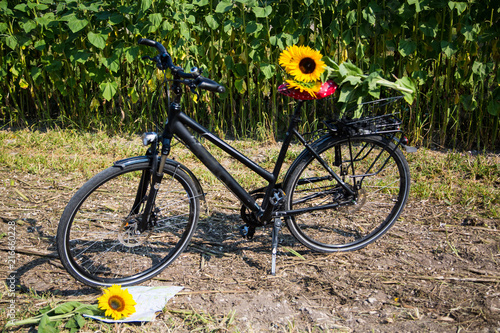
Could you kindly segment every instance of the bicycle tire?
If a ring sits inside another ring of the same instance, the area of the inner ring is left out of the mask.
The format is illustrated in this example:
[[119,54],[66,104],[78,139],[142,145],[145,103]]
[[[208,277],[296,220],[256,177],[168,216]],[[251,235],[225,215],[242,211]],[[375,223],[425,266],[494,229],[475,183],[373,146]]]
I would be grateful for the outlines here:
[[[140,182],[141,177],[151,179],[150,162],[143,161],[122,167],[114,166],[107,169],[94,176],[78,190],[69,202],[62,215],[57,232],[57,244],[59,256],[63,265],[70,274],[79,281],[93,287],[109,286],[115,284],[124,286],[137,284],[152,278],[173,262],[186,248],[197,226],[200,206],[199,198],[201,194],[192,178],[178,165],[167,163],[164,168],[164,176],[154,203],[152,215],[154,226],[151,230],[138,234],[134,230],[146,202],[150,182]],[[141,188],[148,190],[139,190],[140,184],[146,185]]]
[[[296,239],[308,248],[318,252],[332,252],[356,250],[364,247],[381,237],[395,222],[400,215],[409,196],[410,182],[409,166],[400,149],[391,141],[381,136],[361,136],[348,138],[324,137],[312,144],[312,148],[324,159],[332,170],[352,189],[357,188],[357,197],[352,200],[336,180],[327,173],[310,151],[305,150],[292,165],[285,178],[284,189],[286,194],[285,211],[316,207],[318,210],[287,217],[287,226]],[[330,205],[330,209],[320,209],[326,205]]]

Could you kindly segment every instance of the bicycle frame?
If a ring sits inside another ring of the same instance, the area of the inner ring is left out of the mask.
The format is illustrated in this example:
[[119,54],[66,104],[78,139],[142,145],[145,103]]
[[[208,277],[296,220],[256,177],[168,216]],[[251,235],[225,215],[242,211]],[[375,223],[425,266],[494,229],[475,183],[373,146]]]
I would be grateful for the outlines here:
[[[303,211],[289,212],[272,212],[275,207],[270,200],[276,195],[278,189],[277,182],[280,173],[289,147],[294,136],[314,155],[331,175],[349,194],[354,195],[353,190],[348,186],[341,179],[311,147],[295,128],[300,121],[300,112],[304,101],[299,101],[290,120],[289,127],[282,145],[273,171],[269,172],[205,128],[182,112],[180,102],[182,90],[178,82],[174,81],[172,89],[175,94],[174,102],[170,105],[167,119],[162,136],[162,157],[158,166],[158,175],[163,168],[164,162],[170,150],[170,141],[174,135],[184,143],[188,148],[242,203],[246,207],[252,212],[260,223],[266,224],[272,217],[294,215]],[[188,128],[199,134],[247,167],[268,182],[261,207],[256,201],[208,151],[204,147],[188,129]]]

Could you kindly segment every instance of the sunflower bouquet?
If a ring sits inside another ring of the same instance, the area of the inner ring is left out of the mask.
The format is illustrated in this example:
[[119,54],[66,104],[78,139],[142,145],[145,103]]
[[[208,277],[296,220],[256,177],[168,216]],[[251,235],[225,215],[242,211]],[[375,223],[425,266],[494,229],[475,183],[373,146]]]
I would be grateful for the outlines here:
[[331,94],[340,86],[341,90],[338,101],[344,108],[352,103],[360,104],[367,95],[376,98],[380,97],[381,86],[399,91],[409,104],[413,103],[415,88],[415,84],[411,79],[406,77],[393,82],[383,78],[378,70],[367,75],[363,73],[360,68],[348,61],[339,65],[328,57],[323,57],[319,51],[306,46],[300,46],[294,45],[281,52],[279,59],[279,63],[291,78],[285,80],[285,84],[280,87],[280,91],[297,99],[314,99],[326,97]]

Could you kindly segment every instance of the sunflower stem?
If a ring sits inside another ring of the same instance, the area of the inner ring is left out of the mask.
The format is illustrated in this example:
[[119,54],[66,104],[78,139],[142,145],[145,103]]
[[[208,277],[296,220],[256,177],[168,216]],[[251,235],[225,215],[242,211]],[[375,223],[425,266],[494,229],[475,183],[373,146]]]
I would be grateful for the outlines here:
[[[13,322],[9,322],[5,325],[6,329],[8,327],[26,325],[39,323],[42,317],[48,313],[48,312],[33,317]],[[76,309],[73,310],[67,313],[53,316],[48,316],[49,320],[52,321],[56,321],[69,318],[73,316],[77,313]],[[53,310],[49,311],[50,312]]]

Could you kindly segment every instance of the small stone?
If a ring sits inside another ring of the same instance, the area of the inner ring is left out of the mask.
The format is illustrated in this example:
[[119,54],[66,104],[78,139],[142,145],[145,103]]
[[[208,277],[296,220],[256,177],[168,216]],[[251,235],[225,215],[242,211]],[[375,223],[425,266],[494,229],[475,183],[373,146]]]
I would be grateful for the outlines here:
[[367,301],[371,304],[375,304],[373,303],[377,302],[377,299],[373,297],[370,297],[370,299],[369,297]]

